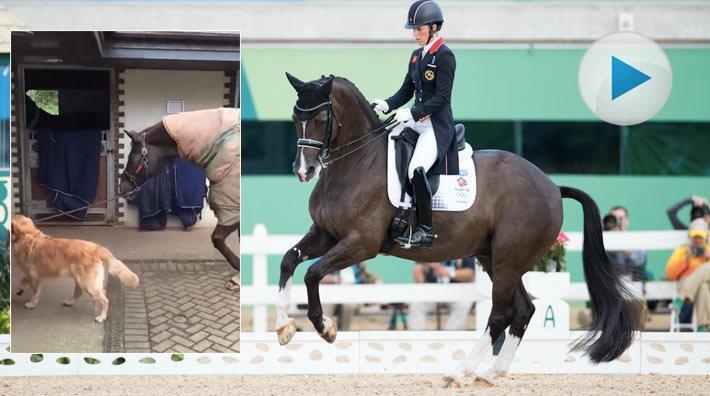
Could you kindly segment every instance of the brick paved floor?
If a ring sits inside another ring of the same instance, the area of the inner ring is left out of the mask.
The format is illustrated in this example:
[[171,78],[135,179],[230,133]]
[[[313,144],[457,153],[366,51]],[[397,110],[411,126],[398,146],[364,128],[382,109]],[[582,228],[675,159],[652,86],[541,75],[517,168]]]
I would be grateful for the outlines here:
[[141,285],[135,289],[126,288],[123,292],[123,313],[122,352],[239,352],[240,330],[240,305],[238,293],[224,288],[224,282],[235,274],[228,263],[221,261],[210,261],[181,263],[165,260],[153,262],[141,262],[128,265],[140,277]]

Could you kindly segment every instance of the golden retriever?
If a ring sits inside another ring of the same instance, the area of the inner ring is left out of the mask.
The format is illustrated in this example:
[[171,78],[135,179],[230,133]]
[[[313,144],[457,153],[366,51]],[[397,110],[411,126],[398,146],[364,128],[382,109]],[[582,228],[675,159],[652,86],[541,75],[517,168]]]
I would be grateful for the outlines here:
[[107,318],[108,300],[104,291],[105,264],[110,275],[117,276],[124,284],[134,287],[139,283],[138,277],[119,260],[114,257],[108,249],[95,243],[83,240],[54,238],[43,233],[35,227],[31,219],[21,215],[14,214],[11,223],[12,245],[12,258],[24,275],[21,281],[21,285],[29,284],[32,293],[31,300],[24,305],[30,310],[38,304],[42,279],[57,277],[65,274],[71,276],[75,282],[74,294],[63,301],[64,305],[69,306],[85,291],[95,299],[101,310],[99,315],[94,318],[97,322],[102,322]]

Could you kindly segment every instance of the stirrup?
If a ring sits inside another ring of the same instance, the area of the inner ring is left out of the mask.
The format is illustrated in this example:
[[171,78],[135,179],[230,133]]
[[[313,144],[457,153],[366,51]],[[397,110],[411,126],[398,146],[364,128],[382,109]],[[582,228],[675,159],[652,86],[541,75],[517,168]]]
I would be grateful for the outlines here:
[[[422,227],[418,227],[414,232],[410,233],[408,237],[407,236],[403,236],[396,238],[397,242],[403,245],[403,248],[408,249],[412,247],[422,247],[429,248],[433,245],[433,241],[437,236],[432,233],[428,232],[424,229]],[[413,240],[415,235],[419,236],[418,241]]]

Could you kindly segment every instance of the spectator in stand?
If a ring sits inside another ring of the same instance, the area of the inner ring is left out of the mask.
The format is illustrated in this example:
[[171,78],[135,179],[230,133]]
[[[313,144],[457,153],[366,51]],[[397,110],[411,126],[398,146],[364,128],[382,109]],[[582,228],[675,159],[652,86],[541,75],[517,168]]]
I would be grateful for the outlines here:
[[678,297],[673,302],[673,308],[681,311],[680,318],[682,323],[690,323],[694,306],[697,317],[698,331],[710,331],[710,247],[708,243],[708,224],[702,217],[692,221],[688,232],[689,238],[689,244],[677,248],[672,254],[667,264],[666,275],[669,280],[678,280]]
[[[414,278],[417,283],[450,283],[473,282],[475,274],[475,269],[476,261],[474,257],[463,259],[451,260],[444,262],[422,263],[418,261],[415,265],[413,273]],[[450,310],[448,319],[443,330],[464,330],[469,313],[474,301],[465,301],[463,302],[455,302],[449,304]],[[428,313],[437,309],[436,303],[413,303],[409,305],[409,312],[407,320],[407,326],[408,330],[426,330],[426,319]]]
[[[375,283],[380,283],[379,277],[371,274],[367,269],[364,263],[357,263],[352,266],[325,276],[320,284],[352,284]],[[359,308],[359,304],[328,304],[323,307],[323,312],[328,312],[333,316],[337,317],[337,326],[339,330],[349,330],[351,326],[353,318]]]
[[685,230],[689,227],[679,220],[678,215],[678,211],[683,207],[692,203],[690,214],[690,222],[698,218],[704,218],[707,223],[710,223],[710,204],[707,198],[693,195],[681,201],[670,207],[667,211],[667,215],[675,230]]
[[[654,275],[646,273],[645,266],[647,259],[647,255],[645,251],[639,250],[626,250],[624,251],[609,251],[608,253],[611,259],[627,274],[631,276],[632,280],[636,281],[652,279]],[[603,220],[603,229],[606,231],[626,231],[629,224],[629,219],[628,210],[622,206],[614,206]]]

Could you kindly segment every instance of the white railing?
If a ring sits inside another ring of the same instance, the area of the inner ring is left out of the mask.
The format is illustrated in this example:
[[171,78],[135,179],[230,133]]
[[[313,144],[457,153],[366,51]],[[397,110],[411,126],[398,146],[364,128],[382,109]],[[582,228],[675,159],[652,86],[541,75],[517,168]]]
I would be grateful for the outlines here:
[[[247,332],[241,334],[240,353],[186,353],[177,362],[170,353],[141,353],[113,354],[91,353],[45,353],[39,356],[26,353],[9,353],[10,335],[0,335],[0,377],[19,376],[137,375],[334,374],[441,374],[459,364],[463,351],[470,351],[482,336],[481,332],[461,331],[395,331],[339,332],[336,343],[328,344],[313,331],[297,332],[289,348],[278,345],[274,332],[263,333]],[[578,332],[563,332],[545,336],[528,331],[511,364],[510,374],[636,374],[707,375],[707,353],[710,343],[709,333],[663,333],[649,332],[639,334],[621,358],[605,364],[593,364],[578,352],[570,352],[569,347],[584,333]],[[488,354],[481,363],[482,369],[493,364],[494,357]]]
[[[320,285],[321,300],[331,303],[381,303],[427,301],[434,302],[446,302],[463,300],[478,301],[489,298],[490,294],[480,283],[462,284],[388,284],[366,285]],[[253,267],[252,284],[243,286],[240,298],[241,304],[253,306],[253,331],[260,332],[267,331],[267,306],[274,305],[277,293],[277,285],[267,285],[267,255],[282,255],[301,239],[302,235],[269,235],[264,224],[256,224],[252,235],[244,235],[240,241],[241,255],[253,255]],[[687,242],[687,231],[629,231],[625,232],[604,232],[605,247],[609,250],[668,250],[673,249]],[[645,283],[645,294],[639,281],[630,283],[631,290],[637,295],[643,295],[648,299],[670,299],[676,294],[675,282],[654,281]],[[570,283],[570,291],[563,297],[567,300],[588,300],[587,284],[581,282]],[[294,285],[292,289],[291,304],[300,304],[307,303],[306,287],[302,285]],[[568,232],[569,241],[567,251],[582,251],[582,232]]]

